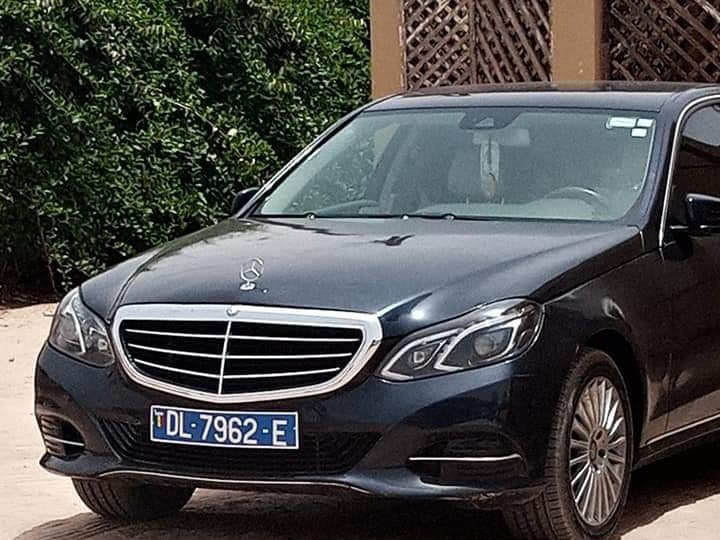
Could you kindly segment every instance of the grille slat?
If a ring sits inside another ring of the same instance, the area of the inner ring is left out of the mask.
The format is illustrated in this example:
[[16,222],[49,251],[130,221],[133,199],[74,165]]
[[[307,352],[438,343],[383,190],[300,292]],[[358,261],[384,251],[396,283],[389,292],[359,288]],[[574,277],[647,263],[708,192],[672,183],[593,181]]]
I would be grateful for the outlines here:
[[300,371],[276,373],[248,374],[240,375],[223,375],[223,379],[227,380],[244,379],[280,378],[285,377],[295,377],[326,374],[329,373],[337,373],[341,368],[331,368],[328,369]]
[[125,331],[133,334],[152,335],[157,336],[190,338],[213,339],[225,339],[225,334],[196,334],[188,333],[155,331],[138,329],[129,328]]
[[134,349],[140,349],[146,351],[175,355],[208,358],[223,359],[223,354],[205,353],[162,348],[128,343],[127,346]]
[[361,326],[332,326],[245,321],[125,319],[121,322],[119,334],[122,346],[133,367],[144,375],[174,386],[220,396],[300,388],[327,382],[340,374],[356,356],[364,340],[364,333]]
[[350,358],[354,353],[339,353],[337,354],[315,354],[293,355],[226,355],[226,359],[231,360],[276,360],[299,359],[312,359],[335,358]]
[[310,338],[290,337],[268,336],[235,335],[234,335],[228,337],[232,340],[245,340],[252,341],[250,340],[268,341],[291,342],[309,342],[332,343],[351,343],[361,341],[357,338]]
[[165,371],[187,375],[205,378],[210,378],[219,380],[222,377],[218,374],[212,374],[183,369],[167,366],[157,364],[150,362],[145,361],[135,358],[134,362],[143,366]]

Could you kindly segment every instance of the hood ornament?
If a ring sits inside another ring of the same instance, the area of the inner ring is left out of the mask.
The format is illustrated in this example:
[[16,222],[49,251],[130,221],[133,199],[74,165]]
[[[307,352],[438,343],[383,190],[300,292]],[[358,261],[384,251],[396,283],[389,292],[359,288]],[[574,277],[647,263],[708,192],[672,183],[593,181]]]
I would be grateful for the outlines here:
[[240,289],[244,291],[250,291],[256,289],[256,282],[262,277],[264,270],[264,261],[260,258],[254,257],[241,265],[240,272],[240,277],[243,283],[241,284]]

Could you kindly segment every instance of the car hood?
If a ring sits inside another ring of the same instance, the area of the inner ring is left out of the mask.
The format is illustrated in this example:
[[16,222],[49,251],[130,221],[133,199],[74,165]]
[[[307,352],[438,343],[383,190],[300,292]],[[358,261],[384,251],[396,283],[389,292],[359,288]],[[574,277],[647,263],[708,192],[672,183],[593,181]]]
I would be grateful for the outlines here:
[[[636,227],[588,223],[438,220],[415,218],[407,219],[299,219],[228,220],[172,242],[126,262],[86,282],[80,290],[88,306],[109,321],[118,305],[145,303],[195,303],[248,304],[327,309],[378,313],[386,335],[401,335],[416,328],[452,318],[482,304],[510,297],[528,297],[542,302],[556,296],[643,253],[642,236]],[[264,269],[253,290],[242,290],[241,267],[252,258],[263,259]]]

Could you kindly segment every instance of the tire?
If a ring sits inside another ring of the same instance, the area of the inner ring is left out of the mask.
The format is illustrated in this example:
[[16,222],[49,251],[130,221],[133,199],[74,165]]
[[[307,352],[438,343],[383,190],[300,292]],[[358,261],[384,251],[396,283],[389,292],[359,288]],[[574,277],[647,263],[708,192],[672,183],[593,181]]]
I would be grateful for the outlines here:
[[[541,495],[529,502],[503,510],[506,523],[515,537],[526,540],[598,540],[612,537],[621,517],[627,498],[634,455],[634,440],[632,410],[626,385],[618,368],[610,356],[600,350],[587,348],[581,351],[566,378],[554,416],[548,447],[545,470],[545,489]],[[580,418],[575,414],[596,413],[588,408],[598,403],[600,397],[610,406],[609,410],[622,411],[625,419],[619,423],[619,412],[604,417],[595,431],[585,429],[587,415]],[[603,424],[619,424],[618,428],[604,430]],[[580,437],[587,440],[587,450],[577,441]],[[607,470],[602,468],[604,463],[613,465]],[[579,463],[569,464],[572,456]],[[624,431],[625,443],[620,442]],[[578,430],[591,432],[589,436]],[[578,408],[582,397],[582,409]],[[598,474],[606,475],[600,480]],[[592,443],[597,436],[599,442]],[[599,398],[592,403],[592,397]],[[571,451],[571,437],[574,441]]]
[[174,487],[109,480],[91,480],[73,479],[73,485],[82,502],[93,512],[108,519],[131,522],[152,520],[179,512],[192,496],[195,488]]

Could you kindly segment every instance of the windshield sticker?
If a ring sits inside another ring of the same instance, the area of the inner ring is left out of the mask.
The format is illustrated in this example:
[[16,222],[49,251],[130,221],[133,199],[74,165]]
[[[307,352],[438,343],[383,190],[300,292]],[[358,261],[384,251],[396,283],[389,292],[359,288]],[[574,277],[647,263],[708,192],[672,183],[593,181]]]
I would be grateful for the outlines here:
[[615,117],[609,117],[606,123],[606,129],[630,129],[631,136],[635,138],[644,138],[648,136],[649,130],[654,124],[654,120],[647,118]]
[[623,128],[630,129],[636,127],[638,119],[637,118],[623,117],[610,117],[606,123],[606,127],[609,129],[618,128]]

